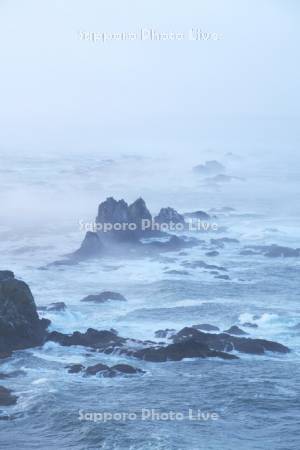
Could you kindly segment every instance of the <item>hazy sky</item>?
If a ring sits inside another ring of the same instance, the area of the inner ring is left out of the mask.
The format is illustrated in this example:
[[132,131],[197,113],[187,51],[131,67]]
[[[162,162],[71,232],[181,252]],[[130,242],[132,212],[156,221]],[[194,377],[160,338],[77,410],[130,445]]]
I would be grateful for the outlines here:
[[[168,0],[109,1],[95,0],[0,0],[0,34],[1,79],[0,92],[1,150],[10,149],[24,152],[110,150],[154,151],[158,147],[167,149],[174,143],[197,148],[201,143],[212,140],[214,135],[229,141],[239,135],[252,139],[257,134],[259,140],[278,132],[278,118],[285,137],[293,137],[299,117],[300,90],[299,57],[299,35],[300,3],[296,0]],[[218,33],[221,38],[216,41],[143,41],[85,42],[80,40],[79,31],[137,32],[142,28],[151,28],[160,32],[187,32],[192,28]],[[275,118],[275,126],[268,125]]]

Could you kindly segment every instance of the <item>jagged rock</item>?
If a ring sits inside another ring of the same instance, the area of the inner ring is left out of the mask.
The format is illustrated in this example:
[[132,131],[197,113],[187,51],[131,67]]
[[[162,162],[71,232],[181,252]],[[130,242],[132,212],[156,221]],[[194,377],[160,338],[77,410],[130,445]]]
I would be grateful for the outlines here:
[[224,333],[227,333],[235,335],[245,335],[249,334],[247,333],[241,329],[237,326],[233,326],[228,329],[229,330],[224,330]]
[[104,291],[99,294],[85,296],[81,301],[82,302],[86,302],[103,303],[111,300],[122,301],[127,301],[125,297],[121,294],[116,292]]
[[205,254],[205,255],[210,257],[214,257],[219,255],[219,252],[217,251],[210,251]]
[[0,283],[0,353],[9,354],[12,350],[21,349],[37,346],[42,344],[46,335],[46,329],[51,322],[46,319],[39,319],[33,296],[28,286],[25,282],[15,279],[11,276],[5,278]]
[[220,329],[216,326],[208,324],[199,324],[197,325],[192,325],[192,329],[193,328],[205,331],[220,331]]
[[258,325],[254,323],[246,322],[242,324],[243,327],[256,328],[258,328]]
[[6,406],[15,405],[17,402],[17,396],[13,395],[12,394],[13,391],[2,386],[0,386],[0,406]]
[[184,216],[178,213],[175,209],[168,207],[166,208],[161,208],[160,212],[159,213],[154,219],[156,223],[161,224],[167,224],[169,225],[170,223],[177,224],[185,224]]
[[175,334],[176,332],[176,330],[174,329],[167,329],[163,330],[157,330],[155,333],[155,337],[158,338],[169,338]]
[[[104,247],[97,233],[88,231],[79,249],[74,252],[70,256],[76,260],[91,258],[96,258],[102,256],[104,252]],[[56,265],[60,263],[63,265],[68,263],[65,259],[64,261],[56,261]],[[75,263],[70,259],[69,262],[71,264]]]
[[96,219],[96,223],[102,224],[107,223],[105,224],[112,223],[110,224],[121,223],[130,223],[131,217],[130,217],[128,204],[123,200],[116,201],[113,197],[109,197],[103,202],[99,204],[98,210],[98,214]]
[[265,351],[270,351],[282,353],[287,353],[291,350],[285,346],[279,343],[262,339],[255,339],[232,336],[226,333],[215,334],[205,333],[186,326],[173,337],[173,343],[182,342],[193,339],[200,343],[206,344],[211,348],[216,350],[229,352],[235,350],[244,353],[256,354],[260,355],[265,353]]
[[68,369],[68,373],[78,373],[83,371],[84,370],[84,366],[81,364],[69,364],[71,365],[67,365],[66,368]]
[[135,223],[137,227],[137,230],[141,231],[142,230],[142,226],[143,220],[152,221],[152,217],[151,214],[147,208],[146,205],[145,201],[141,198],[139,198],[128,207],[129,211],[130,221],[131,223]]

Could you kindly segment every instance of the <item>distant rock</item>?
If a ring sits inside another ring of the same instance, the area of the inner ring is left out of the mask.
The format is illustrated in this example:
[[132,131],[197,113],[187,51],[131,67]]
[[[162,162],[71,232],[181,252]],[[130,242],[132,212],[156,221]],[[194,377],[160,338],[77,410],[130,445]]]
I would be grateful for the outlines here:
[[180,214],[174,209],[170,207],[166,207],[168,208],[162,208],[159,213],[154,219],[155,222],[159,224],[171,224],[169,223],[178,224],[185,224],[184,216]]
[[139,232],[141,232],[143,229],[142,225],[143,221],[152,221],[152,216],[147,207],[145,201],[141,198],[139,198],[128,207],[130,220],[131,223],[135,223]]
[[258,328],[258,325],[254,323],[246,322],[242,324],[243,327],[254,328]]
[[205,324],[192,325],[192,329],[193,328],[205,331],[220,331],[220,329],[216,326],[203,323]]
[[116,292],[106,291],[101,292],[101,293],[93,295],[89,295],[85,297],[81,300],[81,302],[85,302],[102,303],[112,300],[119,301],[127,301],[125,297],[121,294]]
[[84,370],[84,366],[81,364],[71,364],[65,367],[68,368],[68,373],[78,373],[83,371]]
[[65,311],[66,307],[66,304],[63,302],[55,302],[45,306],[37,306],[37,310],[39,311],[43,311],[56,312]]
[[255,245],[246,247],[246,251],[251,250],[255,250],[254,254],[260,253],[267,257],[273,258],[286,257],[299,257],[300,255],[300,248],[293,249],[293,248],[282,246],[280,246],[276,244],[271,244],[273,245]]
[[174,329],[167,329],[169,328],[162,330],[157,330],[155,333],[155,337],[158,338],[169,338],[175,334],[176,332],[176,330]]
[[225,333],[236,335],[245,335],[249,334],[247,333],[241,329],[237,326],[233,326],[228,329],[229,330],[224,330],[224,334]]
[[17,402],[17,396],[13,395],[12,394],[13,391],[2,386],[0,386],[0,406],[8,406],[15,405]]
[[186,276],[191,274],[188,271],[184,270],[177,270],[173,269],[171,270],[167,270],[166,269],[165,274],[175,275],[179,275]]
[[200,268],[212,270],[227,271],[227,269],[221,266],[214,265],[205,263],[206,262],[199,260],[195,260],[197,261],[185,261],[181,263],[184,267],[193,268],[193,269],[198,268]]
[[0,271],[1,282],[0,280],[0,353],[9,355],[12,350],[23,349],[36,346],[43,344],[46,334],[46,330],[51,321],[44,319],[39,319],[34,299],[28,285],[24,282],[14,278],[12,272],[6,271]]
[[198,210],[200,211],[188,212],[189,213],[184,213],[184,217],[188,219],[208,220],[210,220],[211,217],[206,212],[202,211]]
[[[104,251],[104,246],[99,237],[97,233],[95,232],[88,231],[86,234],[84,239],[79,249],[70,255],[73,259],[78,260],[92,258],[97,258],[103,255]],[[63,261],[62,264],[68,263],[68,261]],[[72,260],[70,263],[72,264]]]
[[239,242],[239,240],[234,238],[222,237],[224,238],[220,238],[210,239],[210,240],[211,245],[218,246],[216,247],[223,248],[224,246],[224,244],[238,244]]
[[203,164],[199,164],[192,169],[198,174],[203,175],[211,175],[218,174],[224,172],[225,172],[225,167],[219,162],[215,160],[209,160],[211,161],[207,161]]
[[219,275],[215,275],[214,278],[228,281],[229,279],[230,281],[230,277],[228,275],[224,275],[218,274]]

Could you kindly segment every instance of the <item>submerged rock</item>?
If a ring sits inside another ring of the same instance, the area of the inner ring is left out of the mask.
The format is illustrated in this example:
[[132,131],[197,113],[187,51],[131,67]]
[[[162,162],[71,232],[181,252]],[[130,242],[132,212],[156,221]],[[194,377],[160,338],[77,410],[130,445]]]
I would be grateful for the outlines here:
[[3,277],[0,283],[0,353],[8,356],[12,350],[23,349],[36,346],[43,344],[46,334],[46,330],[51,321],[39,318],[33,296],[28,286],[25,282],[15,279],[11,275]]
[[127,301],[125,297],[121,294],[116,292],[106,291],[104,291],[99,294],[85,296],[81,301],[82,302],[86,302],[103,303],[111,300],[122,301]]
[[0,406],[8,406],[15,405],[17,402],[17,396],[13,395],[12,394],[13,391],[2,386],[0,386]]
[[176,334],[176,330],[174,329],[166,329],[162,330],[157,330],[155,333],[155,337],[158,338],[169,338],[175,334]]
[[49,333],[46,340],[56,342],[64,346],[68,346],[77,345],[89,347],[102,351],[104,351],[118,347],[123,346],[127,339],[118,336],[113,332],[105,330],[100,331],[90,328],[84,333],[76,331],[71,334],[65,334],[55,331]]
[[180,264],[184,266],[184,267],[193,268],[201,268],[206,269],[223,271],[227,271],[227,269],[221,266],[214,265],[208,264],[203,261],[202,261],[196,260],[198,261],[191,261],[193,262],[185,261]]
[[227,333],[237,335],[246,335],[249,333],[247,333],[243,330],[241,329],[237,326],[233,326],[228,329],[229,330],[224,330],[224,333]]
[[208,251],[210,252],[206,252],[205,255],[211,257],[215,257],[219,255],[219,252],[217,251]]
[[242,324],[243,327],[256,328],[258,328],[258,325],[254,323],[246,322]]
[[37,306],[37,310],[40,311],[46,311],[53,312],[65,311],[66,307],[66,304],[63,302],[55,302],[45,306]]
[[65,367],[68,369],[68,373],[78,373],[83,371],[84,370],[84,366],[81,364],[71,364]]

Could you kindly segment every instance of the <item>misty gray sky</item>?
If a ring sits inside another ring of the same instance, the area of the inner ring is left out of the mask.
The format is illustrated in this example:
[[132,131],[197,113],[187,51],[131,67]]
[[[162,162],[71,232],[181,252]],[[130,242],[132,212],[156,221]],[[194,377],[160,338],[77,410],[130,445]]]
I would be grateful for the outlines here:
[[[199,147],[199,143],[213,140],[213,134],[234,139],[239,132],[251,139],[257,133],[258,140],[270,135],[276,143],[279,119],[285,139],[296,131],[296,124],[299,117],[300,90],[299,57],[299,19],[300,5],[297,0],[224,0],[152,1],[46,0],[0,0],[0,34],[1,79],[0,92],[1,149],[29,152],[62,151],[114,150],[155,151],[155,147],[167,149],[169,144],[181,142],[188,147]],[[193,27],[222,35],[218,41],[149,41],[93,43],[80,41],[79,31],[136,32],[142,28],[151,28],[160,32],[186,32]]]

